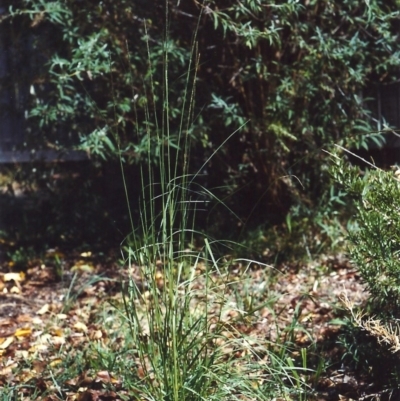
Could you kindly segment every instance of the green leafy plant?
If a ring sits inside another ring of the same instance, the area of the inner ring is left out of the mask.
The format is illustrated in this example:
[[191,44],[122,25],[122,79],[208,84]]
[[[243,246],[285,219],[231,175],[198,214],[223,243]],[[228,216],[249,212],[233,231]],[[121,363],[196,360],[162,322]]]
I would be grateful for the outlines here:
[[355,220],[356,224],[349,233],[349,253],[366,284],[367,290],[371,294],[371,298],[378,306],[382,313],[386,311],[390,314],[395,314],[398,309],[400,298],[400,263],[398,258],[400,239],[398,204],[400,200],[400,189],[398,180],[395,172],[374,168],[361,172],[359,168],[347,165],[338,158],[334,158],[333,175],[337,180],[354,199],[356,210]]
[[363,282],[369,295],[367,304],[356,307],[348,294],[342,294],[342,301],[351,317],[345,326],[340,339],[346,350],[342,358],[359,369],[365,370],[380,383],[392,386],[398,386],[399,370],[398,352],[400,348],[399,328],[397,322],[399,315],[400,275],[399,250],[400,238],[398,204],[400,200],[400,185],[397,167],[392,171],[384,171],[364,160],[368,167],[363,170],[351,165],[338,155],[333,155],[332,175],[348,194],[354,205],[354,223],[349,226],[348,241],[348,253]]
[[[269,223],[282,222],[292,206],[301,205],[313,210],[324,193],[329,192],[326,155],[318,150],[328,143],[339,142],[346,146],[368,147],[374,140],[382,145],[382,137],[368,135],[376,126],[369,106],[376,98],[376,84],[395,81],[400,59],[396,50],[398,7],[397,0],[361,2],[355,0],[316,2],[236,1],[177,2],[158,0],[151,3],[107,0],[93,6],[69,1],[20,0],[9,2],[10,12],[1,23],[9,29],[11,19],[18,32],[18,41],[32,43],[34,53],[40,57],[33,57],[30,72],[21,71],[17,78],[30,86],[28,101],[30,139],[26,141],[37,148],[51,146],[59,149],[75,145],[101,160],[121,157],[125,163],[158,162],[160,133],[161,109],[154,107],[153,97],[158,100],[163,98],[163,72],[156,67],[163,62],[164,52],[168,53],[170,78],[169,123],[172,130],[167,139],[172,149],[180,146],[178,136],[171,134],[179,129],[185,83],[185,69],[190,57],[191,32],[198,26],[202,34],[197,41],[202,58],[196,79],[200,84],[194,94],[194,118],[187,134],[191,136],[191,174],[208,160],[201,173],[210,188],[245,222],[258,225],[261,219]],[[209,220],[216,228],[232,233],[233,220],[215,201],[214,215]],[[232,128],[247,122],[245,126],[213,159],[207,159],[232,132]],[[170,35],[166,44],[162,29],[166,5],[171,9]],[[148,55],[146,41],[151,44],[152,52]],[[201,9],[203,15],[199,22],[196,17]]]

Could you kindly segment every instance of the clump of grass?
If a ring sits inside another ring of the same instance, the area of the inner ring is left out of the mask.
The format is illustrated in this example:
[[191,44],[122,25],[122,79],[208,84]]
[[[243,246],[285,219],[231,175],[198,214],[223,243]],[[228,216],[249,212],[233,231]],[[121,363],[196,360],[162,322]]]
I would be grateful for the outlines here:
[[[161,401],[247,399],[263,400],[284,391],[285,383],[295,383],[298,391],[303,391],[304,384],[291,360],[272,353],[266,340],[249,337],[243,328],[251,325],[251,316],[256,314],[258,307],[241,310],[232,290],[232,283],[237,283],[238,278],[232,279],[229,268],[238,261],[225,262],[217,257],[213,249],[216,242],[203,234],[196,232],[195,219],[197,203],[192,201],[194,176],[189,175],[190,153],[190,126],[193,119],[195,82],[198,59],[194,43],[187,72],[186,89],[182,97],[181,123],[177,134],[179,149],[173,149],[170,139],[168,88],[168,51],[164,51],[164,83],[160,120],[146,126],[155,127],[158,159],[156,166],[149,164],[142,168],[142,192],[140,220],[138,226],[132,225],[132,235],[123,248],[124,260],[130,271],[123,301],[123,316],[132,348],[129,359],[135,368],[128,378],[134,399]],[[205,245],[198,250],[193,246],[195,234],[203,236]],[[152,109],[156,110],[158,105],[153,94]],[[168,27],[168,7],[166,7],[166,27]],[[149,140],[149,155],[154,151]],[[154,133],[148,130],[147,134],[150,138]],[[147,104],[146,115],[151,115]],[[280,349],[280,355],[288,353]],[[149,90],[154,93],[153,84]],[[159,183],[153,177],[160,177]],[[165,44],[168,38],[167,28]]]

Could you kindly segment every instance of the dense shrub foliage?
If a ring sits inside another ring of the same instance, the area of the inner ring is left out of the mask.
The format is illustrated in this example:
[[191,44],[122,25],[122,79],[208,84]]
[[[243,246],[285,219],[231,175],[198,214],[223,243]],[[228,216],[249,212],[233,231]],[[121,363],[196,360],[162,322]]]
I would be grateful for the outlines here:
[[336,159],[333,172],[336,179],[354,199],[356,208],[355,219],[356,224],[350,229],[349,236],[350,245],[349,253],[361,275],[377,311],[381,315],[399,314],[400,298],[400,263],[399,259],[400,229],[400,217],[398,207],[400,200],[400,192],[399,171],[388,172],[377,169],[369,170],[361,174],[359,168],[350,166]]
[[[182,123],[180,110],[187,97],[184,91],[191,50],[192,35],[199,23],[196,53],[201,56],[197,69],[195,97],[194,123],[187,127],[194,150],[191,162],[193,172],[197,170],[231,133],[240,128],[206,165],[202,172],[206,186],[218,188],[219,196],[245,221],[254,216],[257,223],[285,215],[292,205],[302,204],[311,209],[317,207],[329,187],[325,154],[319,150],[333,143],[354,146],[366,145],[366,135],[375,127],[362,95],[375,84],[395,80],[400,62],[398,47],[398,1],[361,2],[356,0],[320,1],[223,0],[171,2],[167,11],[164,0],[144,1],[73,1],[21,0],[10,3],[12,18],[5,18],[2,23],[12,25],[14,33],[30,40],[32,70],[23,79],[30,82],[29,126],[31,133],[40,132],[39,139],[48,145],[61,146],[60,136],[79,139],[80,147],[105,160],[121,155],[126,163],[140,163],[150,158],[155,163],[163,141],[169,140],[171,147],[180,148],[177,132]],[[161,127],[166,124],[161,115],[161,106],[150,99],[162,99],[168,80],[169,137],[160,138]],[[167,47],[167,57],[163,56],[163,47]],[[152,152],[146,151],[150,140]],[[167,63],[168,78],[163,72]]]

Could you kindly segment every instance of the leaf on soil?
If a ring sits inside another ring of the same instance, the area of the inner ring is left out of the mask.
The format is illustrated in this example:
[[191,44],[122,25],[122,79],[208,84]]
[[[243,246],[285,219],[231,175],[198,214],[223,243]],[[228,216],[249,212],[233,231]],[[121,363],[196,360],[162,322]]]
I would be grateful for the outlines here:
[[42,308],[38,309],[40,310],[36,312],[36,314],[41,315],[43,315],[50,311],[50,305],[46,303],[46,304],[42,306]]
[[21,272],[17,273],[7,273],[3,274],[3,281],[6,282],[14,280],[16,282],[25,280],[25,274],[24,272]]
[[84,323],[80,322],[76,322],[73,327],[73,328],[79,332],[81,332],[86,333],[88,330],[87,326]]
[[75,263],[75,264],[71,269],[72,272],[76,272],[77,271],[81,272],[92,273],[94,270],[94,266],[90,263],[85,262],[87,261],[79,261]]
[[17,337],[29,337],[32,333],[32,329],[30,328],[19,328],[21,329],[17,329],[15,333],[13,334]]
[[10,344],[14,341],[14,337],[10,336],[12,337],[7,337],[6,339],[2,341],[2,339],[0,339],[0,350],[4,350],[9,347]]

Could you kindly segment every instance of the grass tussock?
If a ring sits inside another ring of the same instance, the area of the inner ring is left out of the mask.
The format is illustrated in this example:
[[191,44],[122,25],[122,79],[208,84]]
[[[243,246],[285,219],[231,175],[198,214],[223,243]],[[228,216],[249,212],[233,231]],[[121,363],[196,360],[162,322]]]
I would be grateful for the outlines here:
[[[189,134],[193,118],[196,71],[199,63],[195,41],[192,47],[192,57],[187,69],[186,90],[182,97],[181,123],[177,132],[172,133],[169,124],[169,98],[168,53],[166,48],[164,55],[164,97],[160,106],[154,97],[152,108],[161,110],[161,118],[146,126],[157,128],[158,158],[157,163],[144,166],[141,173],[143,193],[141,204],[140,221],[136,226],[132,220],[132,234],[123,247],[124,260],[130,271],[130,277],[124,289],[123,310],[124,322],[134,348],[134,359],[136,367],[136,380],[129,380],[135,399],[179,401],[252,399],[263,400],[284,392],[287,383],[295,383],[298,390],[304,387],[292,361],[271,352],[271,347],[266,340],[248,337],[244,329],[257,309],[242,311],[231,296],[233,283],[229,269],[239,261],[223,262],[212,249],[222,244],[196,231],[196,216],[198,205],[193,199],[193,187],[198,173],[190,175],[190,160],[191,138]],[[178,138],[179,150],[170,146],[171,134]],[[202,237],[203,246],[198,249],[194,247],[196,235]],[[149,155],[153,152],[149,139]],[[166,26],[169,24],[167,7]],[[208,196],[213,196],[208,190],[204,189]],[[164,42],[168,43],[168,30]],[[148,44],[149,61],[151,50]],[[149,137],[155,134],[149,130]],[[149,91],[154,94],[152,86]]]

